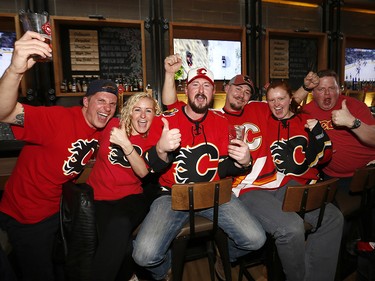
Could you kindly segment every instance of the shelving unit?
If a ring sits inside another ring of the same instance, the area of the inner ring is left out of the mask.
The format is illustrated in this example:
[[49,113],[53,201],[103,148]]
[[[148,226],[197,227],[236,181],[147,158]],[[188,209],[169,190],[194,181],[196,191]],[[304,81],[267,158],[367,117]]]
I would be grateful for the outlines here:
[[[73,93],[60,91],[60,86],[63,80],[74,75],[85,75],[85,73],[98,75],[103,72],[103,60],[100,60],[100,71],[91,67],[88,63],[86,71],[83,65],[92,59],[97,52],[90,50],[82,51],[82,64],[78,70],[73,70],[72,65],[71,51],[70,49],[75,39],[69,39],[69,31],[74,30],[82,33],[82,39],[88,33],[92,31],[104,34],[103,29],[107,28],[107,33],[111,32],[116,35],[117,30],[123,31],[139,30],[139,35],[136,39],[140,41],[140,47],[137,56],[141,63],[139,76],[143,81],[143,85],[147,85],[146,72],[145,44],[144,29],[144,21],[132,20],[108,19],[95,19],[79,17],[51,16],[52,37],[53,43],[53,59],[56,96],[61,97],[73,97],[82,96],[86,93],[82,92]],[[109,67],[107,73],[113,73],[116,67],[126,74],[133,74],[132,62],[124,62],[127,52],[134,51],[126,49],[128,40],[124,39],[115,40],[107,39],[105,53],[113,56],[107,60]],[[99,50],[99,56],[103,57],[103,50],[100,49],[104,41],[98,35],[97,47]],[[85,49],[88,45],[82,42]],[[135,92],[127,92],[126,95],[134,93]],[[100,77],[103,78],[117,78],[115,77]],[[130,41],[127,46],[134,43]],[[93,63],[97,63],[98,60]]]
[[[269,82],[273,79],[288,79],[292,87],[295,91],[303,83],[303,79],[308,72],[327,68],[327,36],[325,33],[313,32],[301,32],[286,30],[267,29],[264,41],[264,75],[265,83]],[[281,45],[278,48],[277,44]]]

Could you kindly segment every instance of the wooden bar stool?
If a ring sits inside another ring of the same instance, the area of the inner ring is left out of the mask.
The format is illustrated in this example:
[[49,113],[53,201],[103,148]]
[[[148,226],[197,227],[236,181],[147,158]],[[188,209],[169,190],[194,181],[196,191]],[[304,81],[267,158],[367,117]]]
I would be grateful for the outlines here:
[[[189,220],[172,242],[172,272],[174,281],[178,281],[182,280],[184,264],[186,260],[190,260],[203,255],[208,256],[210,266],[211,280],[215,280],[214,267],[214,250],[213,241],[216,244],[223,262],[225,275],[227,281],[231,281],[231,267],[229,259],[227,236],[218,226],[218,221],[219,205],[230,201],[232,192],[232,179],[228,178],[217,181],[186,184],[176,184],[172,186],[172,209],[180,211],[189,211]],[[196,252],[188,252],[188,246],[192,243],[199,240],[205,242],[205,251],[200,251],[197,256]],[[203,217],[195,215],[195,212],[206,208],[213,208],[213,217],[212,221]],[[191,253],[194,255],[188,255]]]
[[[282,210],[286,212],[297,212],[303,220],[306,213],[318,209],[320,209],[318,220],[316,225],[314,226],[304,221],[305,233],[305,237],[314,232],[319,228],[322,222],[326,205],[333,201],[336,192],[338,179],[336,177],[332,179],[309,185],[292,186],[288,186],[283,201]],[[268,238],[264,247],[262,248],[265,252],[265,256],[259,253],[258,256],[245,256],[240,262],[239,281],[242,280],[243,275],[245,275],[249,281],[254,280],[248,273],[246,269],[251,266],[259,264],[261,262],[266,264],[268,279],[269,281],[284,280],[281,263],[277,253],[277,249],[273,238],[268,235]]]

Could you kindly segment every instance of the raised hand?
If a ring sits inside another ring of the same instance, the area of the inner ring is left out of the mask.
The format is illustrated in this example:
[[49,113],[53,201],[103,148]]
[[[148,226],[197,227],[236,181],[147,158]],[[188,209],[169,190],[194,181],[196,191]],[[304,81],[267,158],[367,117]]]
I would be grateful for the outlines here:
[[164,63],[164,65],[166,73],[170,73],[174,75],[180,68],[182,64],[182,60],[179,54],[174,54],[176,55],[171,55],[165,58]]
[[18,74],[22,74],[32,67],[36,62],[34,59],[34,55],[38,55],[44,58],[52,56],[52,50],[49,44],[45,43],[45,38],[38,33],[30,31],[27,31],[20,39],[15,42],[14,52],[12,57],[11,64],[9,68],[13,71]]
[[129,153],[132,149],[132,144],[129,139],[126,133],[125,126],[123,123],[120,127],[120,128],[113,127],[110,134],[110,142],[114,144],[118,145],[123,149],[125,154]]
[[318,120],[316,119],[307,119],[305,126],[307,128],[311,131],[312,131],[315,126],[318,122]]
[[179,147],[181,142],[181,135],[180,130],[176,128],[172,129],[169,129],[169,123],[167,119],[162,117],[162,121],[164,125],[162,132],[162,134],[157,144],[157,149],[158,153],[164,153],[173,151]]
[[310,71],[306,76],[304,79],[304,84],[305,88],[312,89],[319,85],[319,78],[317,74],[313,72]]
[[333,110],[331,116],[333,124],[337,126],[344,126],[350,128],[353,126],[353,121],[354,123],[355,118],[350,112],[347,107],[345,98],[342,102],[342,105],[341,109],[337,110]]

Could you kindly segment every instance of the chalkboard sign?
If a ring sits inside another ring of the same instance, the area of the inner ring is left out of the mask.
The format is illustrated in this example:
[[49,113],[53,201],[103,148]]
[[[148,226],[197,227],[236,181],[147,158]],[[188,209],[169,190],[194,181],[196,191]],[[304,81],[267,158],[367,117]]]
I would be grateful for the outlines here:
[[317,72],[317,54],[318,56],[317,47],[317,39],[294,38],[289,40],[289,83],[293,89],[297,89],[303,84],[303,80],[309,71]]
[[100,77],[105,78],[114,79],[118,77],[124,77],[125,79],[132,80],[142,78],[143,73],[142,70],[142,52],[141,31],[139,28],[121,27],[104,27],[99,29],[99,45]]
[[98,35],[96,30],[85,30],[71,29],[70,31],[69,29],[70,47],[71,67],[72,71],[99,71],[99,62],[98,39]]
[[292,89],[296,90],[302,85],[304,77],[306,76],[309,71],[317,71],[318,50],[317,49],[318,44],[317,39],[307,38],[287,38],[283,37],[282,39],[276,38],[270,40],[270,80],[279,79],[287,79]]
[[[63,79],[72,80],[72,77],[99,77],[103,79],[110,79],[114,80],[119,77],[124,78],[129,81],[133,81],[136,78],[143,79],[142,50],[142,36],[140,28],[132,27],[93,27],[83,26],[78,29],[76,26],[65,25],[61,27],[60,33],[61,43]],[[80,41],[85,40],[84,45],[76,40]]]

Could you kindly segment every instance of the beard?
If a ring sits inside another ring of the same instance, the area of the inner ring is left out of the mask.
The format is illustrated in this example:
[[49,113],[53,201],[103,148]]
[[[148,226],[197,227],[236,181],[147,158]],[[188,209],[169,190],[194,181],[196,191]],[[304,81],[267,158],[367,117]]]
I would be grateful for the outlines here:
[[[194,112],[198,114],[202,114],[206,112],[207,112],[208,109],[213,107],[214,100],[212,99],[205,105],[199,106],[201,105],[196,105],[194,102],[194,100],[191,100],[189,97],[188,99],[188,103],[191,108]],[[195,97],[200,96],[198,93]],[[206,97],[202,95],[201,96],[203,96],[206,100]]]
[[230,103],[230,108],[234,111],[239,111],[243,109],[245,107],[242,105],[238,105],[234,103]]

